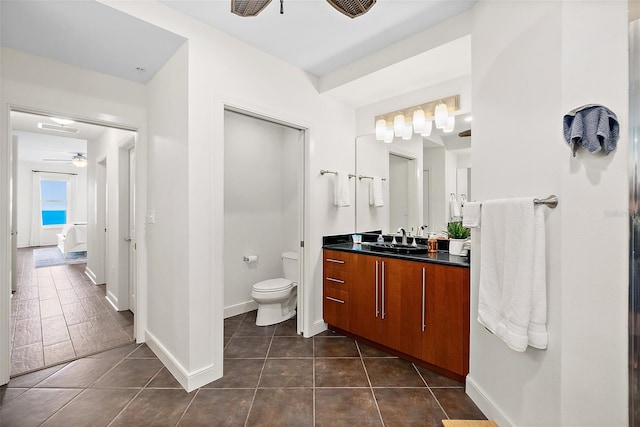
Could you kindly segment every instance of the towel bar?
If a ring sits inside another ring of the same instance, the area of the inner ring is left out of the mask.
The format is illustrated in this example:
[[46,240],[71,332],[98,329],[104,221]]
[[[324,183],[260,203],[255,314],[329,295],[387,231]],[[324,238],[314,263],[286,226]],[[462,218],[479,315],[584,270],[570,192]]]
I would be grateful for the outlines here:
[[[329,173],[327,174],[337,174],[337,172],[336,171],[322,170],[320,172],[321,176],[322,175]],[[349,178],[353,178],[357,176],[353,174],[348,174]]]
[[[359,175],[358,178],[359,180],[366,179],[374,179],[372,178],[374,177],[370,176]],[[386,178],[381,178],[382,181],[386,181]]]
[[557,207],[558,203],[558,197],[555,195],[551,195],[544,199],[534,199],[534,204],[543,204],[551,208],[553,208]]

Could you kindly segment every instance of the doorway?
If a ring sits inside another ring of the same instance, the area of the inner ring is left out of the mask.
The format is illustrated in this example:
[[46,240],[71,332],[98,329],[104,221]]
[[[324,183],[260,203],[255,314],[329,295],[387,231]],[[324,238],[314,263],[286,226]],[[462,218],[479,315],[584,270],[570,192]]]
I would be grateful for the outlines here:
[[418,218],[416,218],[417,206],[416,193],[417,195],[416,180],[416,159],[407,157],[393,153],[389,153],[389,228],[390,232],[394,232],[402,226],[408,232],[412,226],[419,224]]
[[[106,194],[107,158],[109,154],[104,155],[104,186],[99,186],[97,181],[98,170],[96,158],[101,150],[109,151],[113,142],[136,133],[106,126],[65,119],[59,124],[50,116],[22,110],[10,110],[10,127],[13,134],[19,136],[13,152],[12,172],[17,177],[12,184],[18,189],[11,194],[11,204],[17,208],[17,214],[12,217],[11,227],[17,231],[16,251],[11,254],[12,274],[16,279],[16,291],[11,295],[10,336],[11,376],[20,374],[118,346],[134,340],[134,318],[129,309],[115,306],[106,299],[111,283],[107,280],[97,280],[89,274],[88,255],[100,251],[96,236],[105,228],[98,227],[99,212],[109,212],[106,196],[100,203],[99,189]],[[64,197],[47,197],[43,182],[65,183]],[[124,195],[129,199],[129,182]],[[124,169],[128,181],[129,164]],[[47,178],[34,179],[37,173]],[[30,234],[39,235],[32,241]]]
[[283,264],[283,252],[293,252],[297,254],[299,274],[297,286],[297,332],[301,334],[304,284],[303,279],[303,242],[305,130],[285,123],[249,114],[242,111],[226,109],[224,113],[225,168],[224,175],[224,317],[228,318],[256,310],[258,306],[251,295],[253,284],[264,280],[284,277]]

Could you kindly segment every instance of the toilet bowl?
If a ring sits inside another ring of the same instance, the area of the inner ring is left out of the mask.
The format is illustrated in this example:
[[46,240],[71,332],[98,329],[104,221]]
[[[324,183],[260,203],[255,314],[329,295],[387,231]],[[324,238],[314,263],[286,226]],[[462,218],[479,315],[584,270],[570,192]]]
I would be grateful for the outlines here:
[[284,272],[284,278],[277,278],[265,280],[257,283],[253,285],[251,295],[258,304],[258,308],[256,322],[256,326],[264,326],[276,324],[292,318],[296,314],[298,271],[298,260],[297,253],[293,252],[284,252],[282,256]]

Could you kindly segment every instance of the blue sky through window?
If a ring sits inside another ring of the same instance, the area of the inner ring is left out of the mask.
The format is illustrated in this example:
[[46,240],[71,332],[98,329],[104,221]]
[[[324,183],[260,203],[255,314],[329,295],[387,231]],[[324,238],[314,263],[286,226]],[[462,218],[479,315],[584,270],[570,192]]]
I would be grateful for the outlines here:
[[42,222],[42,226],[51,225],[60,225],[66,223],[67,195],[67,183],[64,181],[43,181],[41,183],[41,200]]

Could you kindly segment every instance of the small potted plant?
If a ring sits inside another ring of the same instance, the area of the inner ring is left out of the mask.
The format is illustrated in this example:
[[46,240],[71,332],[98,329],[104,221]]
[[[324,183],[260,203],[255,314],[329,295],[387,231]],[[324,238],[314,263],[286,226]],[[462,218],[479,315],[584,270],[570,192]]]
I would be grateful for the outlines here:
[[463,246],[465,242],[469,240],[470,234],[470,229],[462,226],[462,222],[449,222],[447,228],[449,240],[449,253],[453,255],[461,255]]

